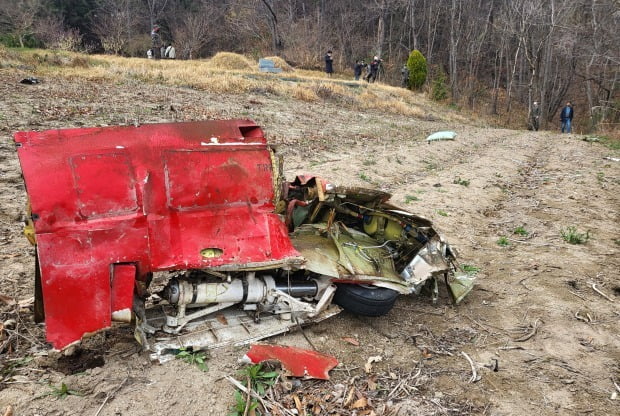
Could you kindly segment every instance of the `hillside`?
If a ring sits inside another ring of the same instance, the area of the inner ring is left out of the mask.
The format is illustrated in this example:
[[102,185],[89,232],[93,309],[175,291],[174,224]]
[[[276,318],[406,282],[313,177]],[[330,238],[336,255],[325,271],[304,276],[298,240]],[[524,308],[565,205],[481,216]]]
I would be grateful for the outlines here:
[[[620,285],[617,274],[620,269],[620,173],[618,141],[586,140],[584,136],[502,129],[427,100],[422,96],[398,88],[325,79],[318,73],[297,71],[274,76],[247,70],[225,70],[202,61],[175,62],[74,55],[0,50],[3,64],[0,73],[0,156],[2,164],[0,199],[0,322],[8,328],[0,336],[0,413],[12,405],[15,414],[79,415],[226,414],[234,403],[233,388],[223,377],[237,375],[245,348],[211,351],[207,373],[180,360],[155,365],[137,350],[131,330],[119,327],[88,339],[77,357],[60,357],[47,349],[42,326],[32,323],[34,252],[21,233],[26,197],[12,136],[15,131],[74,127],[227,118],[251,118],[261,126],[284,159],[286,177],[311,171],[340,184],[378,188],[393,193],[393,202],[431,220],[458,251],[462,263],[477,271],[477,287],[463,303],[454,307],[443,292],[436,306],[426,297],[401,297],[388,316],[370,319],[344,313],[305,330],[305,335],[319,350],[336,356],[341,362],[329,382],[303,381],[279,401],[295,409],[294,393],[308,414],[373,415],[554,414],[616,414],[620,408]],[[273,342],[310,348],[303,333],[274,337]],[[458,133],[456,140],[426,143],[426,135],[447,128]],[[569,244],[561,237],[571,227],[590,236],[585,244]],[[471,356],[480,379],[469,384],[472,368],[461,352]],[[363,371],[369,357],[382,356],[369,373]],[[345,391],[354,397],[347,406],[335,399]],[[18,82],[33,75],[42,83],[27,86]],[[352,403],[364,398],[367,405],[353,410]],[[62,384],[77,394],[62,393]]]

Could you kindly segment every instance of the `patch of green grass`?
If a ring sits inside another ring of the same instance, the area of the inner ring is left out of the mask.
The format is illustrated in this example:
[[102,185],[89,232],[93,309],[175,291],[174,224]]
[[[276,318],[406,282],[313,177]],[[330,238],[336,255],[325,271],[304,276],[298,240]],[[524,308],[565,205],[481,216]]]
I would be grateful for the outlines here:
[[208,371],[208,368],[206,364],[206,361],[209,357],[207,353],[203,351],[193,351],[182,348],[175,356],[176,359],[180,359],[187,363],[191,365],[196,365],[200,370],[204,372]]
[[514,229],[513,233],[525,237],[529,235],[529,232],[523,227],[525,226],[519,226]]
[[442,210],[438,210],[436,211],[438,215],[446,217],[448,216],[448,213]]
[[80,396],[84,395],[81,392],[74,390],[69,389],[67,385],[63,382],[60,387],[57,387],[53,385],[48,386],[50,387],[52,391],[47,394],[55,397],[59,399],[63,399],[70,395]]
[[245,377],[244,385],[247,385],[247,380],[250,379],[252,390],[262,397],[265,395],[266,389],[274,384],[279,373],[275,371],[264,371],[262,364],[260,364],[251,365],[242,370],[240,374]]
[[615,239],[614,242],[616,245],[620,245],[620,239]]
[[371,178],[364,173],[363,172],[359,174],[359,178],[366,182],[372,183],[370,182],[372,182]]
[[612,150],[619,151],[620,151],[620,140],[618,139],[613,138],[605,136],[598,136],[598,142],[599,142],[605,146]]
[[404,163],[402,159],[401,160],[399,156],[396,156],[396,161],[397,163],[402,165]]
[[365,166],[369,166],[374,165],[377,163],[376,160],[372,159],[367,159],[363,161],[363,165]]
[[603,182],[605,178],[605,176],[604,172],[597,172],[596,177],[597,175],[597,180],[599,183],[599,184]]
[[412,195],[406,195],[405,197],[405,201],[403,201],[407,204],[411,203],[413,201],[417,201],[421,200],[416,196]]
[[[267,388],[273,385],[278,377],[278,373],[274,371],[264,371],[261,363],[248,366],[239,372],[239,377],[243,385],[248,388],[248,382],[252,391],[262,397],[265,396]],[[235,390],[234,396],[235,402],[231,411],[227,416],[240,416],[248,414],[261,415],[261,413],[258,409],[258,400],[252,396],[249,402],[239,390]]]
[[507,237],[505,236],[501,236],[497,241],[496,243],[500,246],[502,247],[506,247],[510,245],[510,243]]
[[[234,395],[235,403],[231,411],[227,416],[237,416],[250,415],[255,414],[260,416],[261,412],[257,410],[258,402],[256,398],[251,398],[251,399],[248,405],[247,400],[239,390],[235,390]],[[246,404],[248,409],[246,414]]]
[[34,359],[31,357],[26,357],[17,359],[10,360],[6,360],[4,365],[0,366],[0,381],[5,378],[8,378],[14,375],[17,369],[26,365]]
[[472,276],[474,276],[479,272],[480,268],[472,265],[464,264],[461,266],[463,271]]
[[456,184],[461,185],[467,187],[469,186],[470,182],[471,181],[464,179],[460,179],[462,178],[458,177],[454,179],[453,183]]
[[425,161],[422,162],[425,164],[425,169],[430,171],[431,170],[436,170],[438,169],[438,165],[434,162],[425,160]]
[[590,237],[589,230],[584,233],[578,231],[575,226],[569,226],[565,229],[560,229],[560,233],[564,241],[570,244],[584,244],[588,241]]

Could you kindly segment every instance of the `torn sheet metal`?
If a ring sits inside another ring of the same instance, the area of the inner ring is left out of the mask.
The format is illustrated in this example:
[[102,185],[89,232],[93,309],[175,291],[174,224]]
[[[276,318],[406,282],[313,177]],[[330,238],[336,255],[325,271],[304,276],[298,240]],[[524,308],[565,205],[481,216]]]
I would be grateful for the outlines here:
[[[471,290],[472,281],[457,273],[456,255],[428,220],[389,204],[390,195],[377,190],[337,186],[315,176],[300,176],[288,183],[283,180],[281,164],[258,126],[248,119],[146,125],[138,127],[109,127],[15,133],[15,139],[31,206],[28,233],[37,247],[38,262],[35,270],[36,305],[45,307],[35,315],[46,322],[47,339],[58,350],[111,325],[112,320],[136,323],[136,338],[159,359],[180,348],[201,349],[252,342],[287,331],[302,324],[320,321],[341,311],[337,304],[355,313],[375,316],[389,312],[398,294],[417,294],[425,285],[432,286],[433,299],[437,299],[437,281],[444,277],[456,302]],[[354,284],[358,297],[346,295]],[[379,299],[374,296],[379,292],[387,295]]]
[[[148,273],[163,270],[183,270],[244,264],[269,265],[301,264],[302,260],[288,238],[286,227],[274,212],[274,196],[271,154],[261,129],[250,120],[158,124],[141,126],[74,129],[15,133],[15,140],[29,198],[37,240],[48,341],[58,350],[78,340],[85,334],[109,327],[118,298],[125,304],[125,297],[109,285],[111,265],[135,264],[136,280],[144,281]],[[204,249],[218,248],[220,256],[204,256]]]
[[265,361],[279,361],[287,374],[296,377],[312,378],[325,380],[329,379],[329,371],[333,368],[338,365],[338,360],[334,357],[315,351],[298,348],[289,346],[256,344],[252,346],[243,358],[248,360],[252,363],[259,363]]
[[471,276],[466,273],[459,272],[454,274],[456,275],[447,278],[447,284],[455,304],[459,304],[471,291],[473,288],[475,280],[475,276]]
[[[322,321],[339,313],[342,309],[336,305],[330,305],[327,309],[314,318],[300,319],[281,319],[276,315],[265,314],[257,321],[252,313],[231,308],[220,311],[203,319],[193,322],[184,333],[172,336],[158,336],[148,347],[152,352],[150,356],[151,360],[163,362],[173,358],[175,353],[182,349],[198,350],[207,348],[212,349],[227,346],[240,346],[245,345],[299,328],[299,325],[305,325]],[[148,322],[151,326],[156,327],[160,325],[161,315],[151,311]]]
[[315,224],[305,224],[297,228],[291,235],[291,239],[294,245],[306,260],[305,269],[340,280],[352,279],[369,282],[386,282],[390,288],[394,286],[404,293],[409,293],[403,280],[395,270],[391,255],[385,246],[366,234],[354,229],[348,229],[337,223],[328,231],[325,222]]

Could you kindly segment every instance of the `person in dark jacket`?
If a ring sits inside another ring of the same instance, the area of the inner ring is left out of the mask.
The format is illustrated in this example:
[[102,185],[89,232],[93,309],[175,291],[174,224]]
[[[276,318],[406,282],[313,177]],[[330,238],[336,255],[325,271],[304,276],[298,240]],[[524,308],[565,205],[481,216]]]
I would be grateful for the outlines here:
[[401,69],[402,85],[403,88],[408,88],[409,86],[409,70],[406,64],[405,63]]
[[354,74],[355,80],[359,80],[361,76],[363,70],[365,66],[365,62],[364,61],[356,60],[356,62],[354,66]]
[[561,126],[561,132],[571,133],[571,127],[573,116],[574,115],[572,106],[570,100],[562,110],[560,114]]
[[328,50],[325,56],[325,72],[329,75],[327,76],[331,77],[334,71],[333,70],[333,62],[332,51]]
[[366,77],[366,81],[370,83],[375,81],[376,80],[380,65],[382,60],[376,56],[375,56],[372,61],[369,65],[369,71]]
[[154,25],[151,32],[152,46],[152,50],[153,58],[156,59],[160,59],[162,56],[161,49],[163,48],[163,44],[159,30],[160,29],[158,25]]

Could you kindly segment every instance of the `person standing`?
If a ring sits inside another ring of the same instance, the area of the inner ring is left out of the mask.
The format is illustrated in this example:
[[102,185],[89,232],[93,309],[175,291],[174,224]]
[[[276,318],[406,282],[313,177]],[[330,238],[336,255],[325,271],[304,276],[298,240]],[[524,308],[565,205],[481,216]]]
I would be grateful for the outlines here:
[[156,59],[160,59],[162,56],[161,50],[163,47],[163,43],[160,35],[159,30],[160,29],[158,25],[154,25],[151,32],[153,58]]
[[171,43],[169,43],[165,51],[165,57],[169,59],[175,59],[176,57],[176,51],[174,47],[173,47]]
[[333,62],[332,51],[328,50],[325,56],[325,71],[329,77],[331,77],[333,73]]
[[532,119],[532,127],[534,131],[538,131],[540,126],[540,108],[539,104],[536,100],[533,104],[531,115]]
[[379,69],[379,67],[381,60],[377,57],[379,56],[374,56],[374,57],[370,64],[369,65],[369,71],[366,77],[366,81],[370,83],[374,82],[376,80]]
[[361,76],[363,68],[365,67],[365,65],[364,61],[356,60],[356,62],[354,66],[354,74],[355,80],[359,80]]
[[401,69],[402,85],[403,88],[408,88],[409,86],[409,70],[406,64],[405,63]]
[[560,114],[561,126],[561,132],[563,133],[566,131],[569,135],[571,132],[571,126],[574,113],[572,106],[569,100],[566,105],[562,110]]

